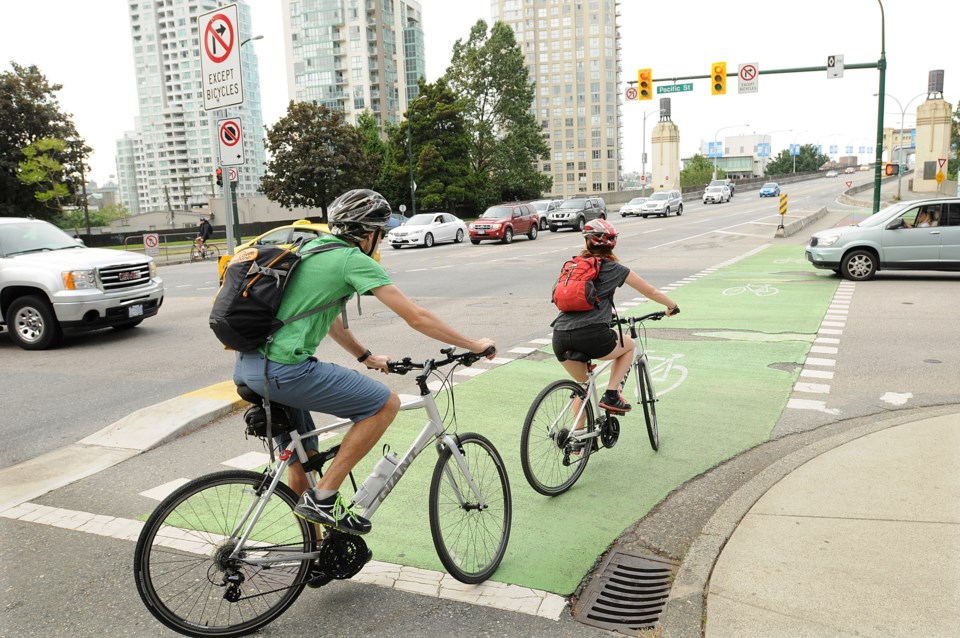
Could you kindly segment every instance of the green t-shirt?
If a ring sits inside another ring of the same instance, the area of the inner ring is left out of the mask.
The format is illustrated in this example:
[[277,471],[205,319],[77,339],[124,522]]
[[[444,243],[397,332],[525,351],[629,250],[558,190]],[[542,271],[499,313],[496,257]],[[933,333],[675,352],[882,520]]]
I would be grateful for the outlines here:
[[[305,257],[296,270],[285,291],[278,313],[278,318],[284,319],[344,297],[365,293],[375,288],[393,283],[384,268],[358,248],[352,246],[345,249],[337,249]],[[302,362],[312,355],[341,310],[340,304],[328,309],[292,322],[277,332],[269,349],[269,359],[279,363],[294,364]],[[333,242],[347,243],[333,236],[324,236],[307,243],[303,250]]]

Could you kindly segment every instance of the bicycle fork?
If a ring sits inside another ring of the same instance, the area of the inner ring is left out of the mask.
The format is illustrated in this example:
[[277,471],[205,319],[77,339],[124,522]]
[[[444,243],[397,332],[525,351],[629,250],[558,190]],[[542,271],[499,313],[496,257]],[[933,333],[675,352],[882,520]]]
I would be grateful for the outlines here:
[[449,466],[444,466],[444,476],[454,493],[460,508],[466,511],[475,510],[482,511],[487,509],[488,505],[485,501],[466,463],[458,442],[448,435],[444,435],[436,444],[439,453],[445,446],[449,449],[469,487],[476,499],[476,503],[468,503],[460,487]]

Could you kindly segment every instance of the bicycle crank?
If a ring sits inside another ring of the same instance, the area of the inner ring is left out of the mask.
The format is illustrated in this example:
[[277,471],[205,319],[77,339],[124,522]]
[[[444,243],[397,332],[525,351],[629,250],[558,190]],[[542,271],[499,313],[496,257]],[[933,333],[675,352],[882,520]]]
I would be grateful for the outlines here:
[[606,448],[611,448],[615,446],[618,440],[620,432],[620,427],[618,419],[612,415],[604,418],[600,428],[600,438],[602,445]]
[[[372,552],[367,546],[362,537],[333,530],[328,530],[319,550],[319,554],[314,568],[311,572],[311,581],[318,580],[314,572],[319,571],[330,578],[339,579],[348,579],[357,574],[372,557]],[[326,583],[321,583],[313,586],[320,586]]]

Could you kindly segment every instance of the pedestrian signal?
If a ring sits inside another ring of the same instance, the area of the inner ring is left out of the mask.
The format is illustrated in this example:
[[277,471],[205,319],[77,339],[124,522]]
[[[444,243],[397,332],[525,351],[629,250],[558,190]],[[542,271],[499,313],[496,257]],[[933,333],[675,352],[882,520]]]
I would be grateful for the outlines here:
[[712,64],[711,71],[711,76],[712,80],[711,85],[711,91],[713,95],[721,95],[726,93],[726,83],[727,79],[726,62],[716,62]]
[[652,81],[652,70],[649,68],[638,70],[638,100],[648,100],[652,99],[653,92]]

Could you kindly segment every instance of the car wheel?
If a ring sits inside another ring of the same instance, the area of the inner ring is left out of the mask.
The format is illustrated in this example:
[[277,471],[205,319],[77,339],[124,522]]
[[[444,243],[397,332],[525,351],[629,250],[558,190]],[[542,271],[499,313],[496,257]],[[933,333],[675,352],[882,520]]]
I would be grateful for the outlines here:
[[549,228],[550,232],[557,232],[558,228],[558,227],[554,225],[550,225]]
[[513,237],[513,232],[512,228],[507,227],[504,231],[504,235],[502,241],[503,243],[508,244],[512,243]]
[[539,226],[535,224],[532,224],[529,232],[527,236],[530,240],[534,240],[538,237]]
[[680,216],[683,214],[683,206],[681,203],[678,208],[677,215]]
[[7,331],[15,343],[24,350],[41,350],[51,348],[58,344],[62,336],[62,331],[50,305],[46,300],[36,296],[24,296],[14,300],[7,309],[6,315]]
[[606,218],[606,213],[600,213],[599,216],[599,218],[605,220]]
[[464,232],[461,228],[456,232],[455,243],[462,243],[464,240]]
[[399,250],[401,247],[401,245],[397,244],[391,244],[391,248]]
[[877,267],[877,259],[873,252],[865,250],[854,250],[844,255],[841,264],[841,272],[842,276],[850,280],[857,281],[865,281],[871,279],[875,274]]
[[577,230],[582,233],[584,229],[585,225],[585,220],[582,216],[578,219],[577,226]]
[[643,214],[640,216],[644,219],[645,219],[649,216],[647,214]]
[[548,226],[546,219],[542,219],[540,222],[539,229],[542,230],[547,230]]
[[424,238],[424,246],[428,248],[433,246],[434,244],[434,238],[432,234],[431,233],[427,233]]

